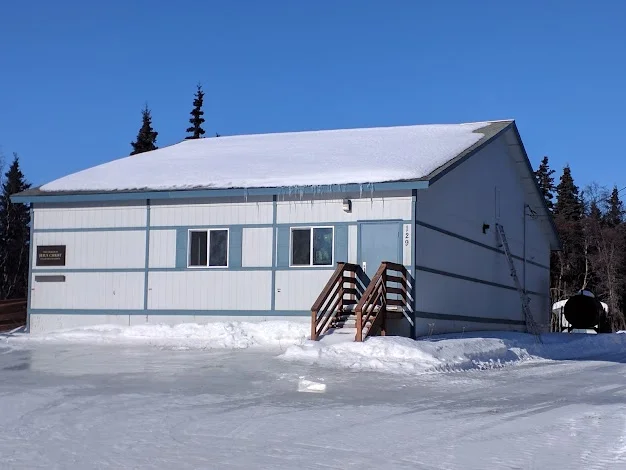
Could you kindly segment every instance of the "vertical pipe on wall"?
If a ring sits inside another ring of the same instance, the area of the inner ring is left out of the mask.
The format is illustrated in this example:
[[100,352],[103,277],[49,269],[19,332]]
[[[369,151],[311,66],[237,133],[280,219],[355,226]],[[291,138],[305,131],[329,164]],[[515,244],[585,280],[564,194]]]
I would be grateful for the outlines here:
[[525,293],[527,292],[526,277],[526,237],[527,239],[526,232],[526,208],[527,206],[524,202],[523,211],[523,257],[522,255],[523,261],[523,288]]

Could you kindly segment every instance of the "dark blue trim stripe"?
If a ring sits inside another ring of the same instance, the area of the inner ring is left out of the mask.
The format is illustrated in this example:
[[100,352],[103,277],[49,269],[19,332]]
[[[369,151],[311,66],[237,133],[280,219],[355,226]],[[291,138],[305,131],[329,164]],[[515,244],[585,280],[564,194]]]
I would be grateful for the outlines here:
[[[137,268],[65,268],[59,267],[55,269],[51,268],[36,268],[32,269],[33,273],[41,274],[46,273],[58,274],[61,273],[143,273],[146,271],[145,267]],[[151,268],[150,271],[160,270],[158,268]],[[176,270],[175,267],[167,270]]]
[[[514,286],[484,280],[472,277],[449,272],[427,267],[418,265],[415,270],[419,271],[424,272],[462,280],[481,284],[504,289],[510,290],[517,291],[516,287]],[[529,291],[525,291],[529,294],[540,296],[547,296],[547,294],[542,294],[537,292]]]
[[417,232],[416,228],[417,210],[417,190],[413,190],[412,193],[411,226],[412,233],[411,248],[411,268],[410,272],[412,278],[411,283],[412,285],[411,294],[413,301],[411,307],[413,311],[412,318],[412,323],[410,327],[410,335],[414,340],[416,337],[416,318],[415,311],[417,286],[416,285],[416,281],[417,247]]
[[[394,219],[376,219],[372,220],[361,220],[352,222],[330,221],[299,223],[280,223],[254,224],[231,224],[209,225],[182,225],[160,226],[150,226],[150,231],[173,230],[200,230],[221,229],[225,228],[232,229],[239,228],[243,229],[248,228],[263,228],[286,227],[302,227],[319,226],[319,225],[340,227],[353,225],[360,223],[408,222],[408,220]],[[105,232],[128,231],[146,231],[146,226],[139,226],[137,227],[106,227],[80,228],[34,229],[34,233],[55,233],[78,232]]]
[[144,287],[144,310],[148,310],[148,288],[149,274],[150,244],[150,219],[151,215],[150,204],[149,198],[146,202],[146,224],[145,231],[146,235],[145,238],[146,242],[145,253],[145,264]]
[[[65,203],[95,201],[121,201],[150,199],[155,200],[168,200],[202,198],[241,197],[245,198],[256,196],[271,196],[276,195],[286,197],[306,195],[360,193],[364,185],[360,184],[333,184],[329,185],[282,187],[254,188],[216,189],[181,190],[163,191],[115,191],[96,193],[81,192],[71,193],[49,193],[43,192],[32,194],[17,194],[10,197],[14,203],[50,203],[54,202]],[[430,182],[423,180],[415,181],[407,181],[372,183],[366,185],[371,193],[394,190],[426,189]]]
[[272,212],[273,210],[272,227],[272,255],[271,294],[271,307],[272,311],[275,310],[276,300],[276,279],[277,257],[277,196],[273,195],[272,199],[273,203]]
[[264,317],[287,316],[297,316],[306,317],[310,316],[310,310],[207,310],[159,310],[155,309],[149,310],[136,309],[138,310],[128,309],[121,310],[108,309],[29,309],[29,314],[53,315],[127,315],[183,315],[206,316],[260,316]]
[[454,315],[420,311],[415,312],[417,317],[425,319],[434,319],[448,321],[458,321],[478,323],[499,324],[503,324],[521,326],[526,326],[526,322],[522,320],[518,320],[495,318],[461,315],[454,314]]
[[[259,267],[240,267],[236,268],[230,267],[171,267],[167,268],[157,267],[148,268],[148,272],[185,272],[208,271],[232,271],[236,272],[251,271],[264,271],[271,272],[272,270],[279,271],[300,271],[327,270],[331,273],[335,267],[330,265],[324,266],[309,266],[295,267],[283,266],[271,268],[271,266]],[[57,274],[60,273],[122,273],[145,272],[145,267],[139,268],[88,268],[48,269],[36,268],[31,271],[38,274],[47,273]]]
[[[504,251],[498,248],[477,241],[464,236],[460,235],[439,227],[417,220],[415,221],[416,225],[435,231],[466,242],[501,254],[505,253]],[[550,267],[527,259],[526,263],[549,270]],[[523,257],[512,255],[512,257],[520,261],[524,261]]]
[[[32,268],[34,259],[33,255],[34,245],[34,237],[33,233],[34,229],[34,216],[35,218],[34,205],[31,203],[30,212],[29,242],[29,256],[27,292],[27,312],[31,307],[31,293],[33,286],[33,268]],[[30,332],[30,315],[27,314],[26,321],[26,332]]]
[[101,232],[124,231],[142,231],[142,232],[146,230],[146,226],[137,226],[135,227],[96,227],[74,228],[57,228],[35,229],[34,230],[35,233],[55,233],[78,232]]

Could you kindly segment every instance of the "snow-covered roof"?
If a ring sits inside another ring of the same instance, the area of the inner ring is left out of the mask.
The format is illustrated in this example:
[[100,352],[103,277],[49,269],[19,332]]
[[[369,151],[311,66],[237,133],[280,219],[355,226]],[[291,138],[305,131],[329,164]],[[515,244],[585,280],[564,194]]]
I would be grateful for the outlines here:
[[435,172],[466,153],[510,124],[511,120],[454,124],[418,125],[232,136],[188,140],[153,151],[122,158],[69,175],[45,184],[38,189],[39,193],[59,192],[209,189],[236,188],[255,188],[376,183],[426,179]]

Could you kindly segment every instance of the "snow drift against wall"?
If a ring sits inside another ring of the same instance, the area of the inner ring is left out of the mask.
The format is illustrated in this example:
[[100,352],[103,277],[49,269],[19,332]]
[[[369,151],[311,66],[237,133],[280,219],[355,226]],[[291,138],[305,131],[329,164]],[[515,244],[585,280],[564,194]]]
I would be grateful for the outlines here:
[[63,177],[42,186],[41,191],[172,190],[198,188],[244,188],[371,183],[423,178],[480,140],[485,135],[477,131],[491,122],[476,123],[403,126],[234,136],[188,140],[150,152],[119,159]]

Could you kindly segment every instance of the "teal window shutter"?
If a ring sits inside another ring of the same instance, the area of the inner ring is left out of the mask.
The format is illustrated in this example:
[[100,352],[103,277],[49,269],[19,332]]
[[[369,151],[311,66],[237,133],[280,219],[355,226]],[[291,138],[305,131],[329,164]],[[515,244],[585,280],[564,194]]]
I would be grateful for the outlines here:
[[290,227],[277,227],[277,267],[288,267],[289,265],[290,253],[289,255],[290,245]]
[[341,225],[339,226],[335,226],[335,262],[348,262],[348,225]]
[[187,256],[188,234],[188,230],[185,228],[176,228],[176,268],[183,268],[187,267]]

